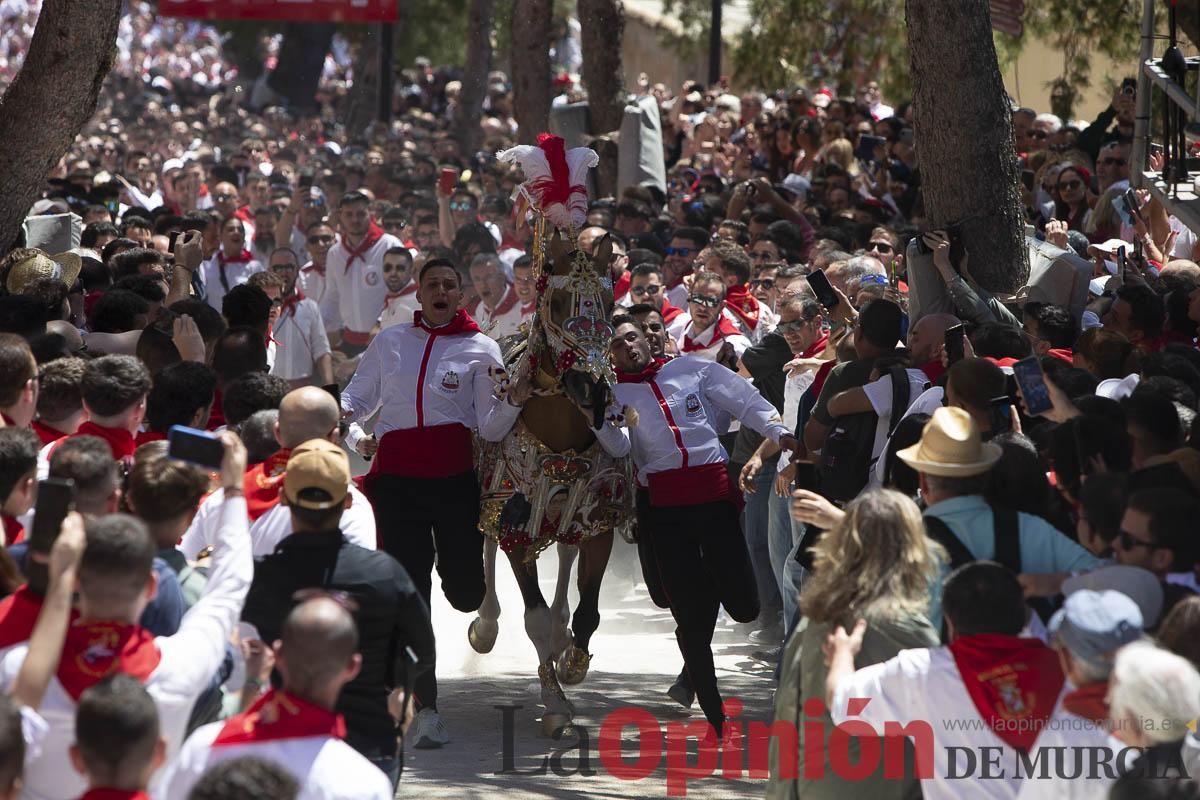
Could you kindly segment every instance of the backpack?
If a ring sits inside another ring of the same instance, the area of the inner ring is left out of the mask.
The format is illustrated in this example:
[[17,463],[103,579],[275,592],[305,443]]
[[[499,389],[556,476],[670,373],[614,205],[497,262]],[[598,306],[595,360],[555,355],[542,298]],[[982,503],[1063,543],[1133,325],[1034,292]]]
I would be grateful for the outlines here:
[[[1021,568],[1018,512],[1010,508],[992,506],[994,555],[993,559],[1014,574],[1020,574]],[[923,516],[927,535],[945,548],[950,558],[949,570],[952,571],[965,564],[978,560],[943,520],[933,515]]]
[[[841,505],[855,498],[868,484],[879,417],[875,412],[864,412],[837,418],[823,445],[818,464],[818,491],[831,502]],[[903,367],[893,366],[888,371],[892,384],[892,404],[887,436],[891,437],[909,405],[910,390],[907,372]]]

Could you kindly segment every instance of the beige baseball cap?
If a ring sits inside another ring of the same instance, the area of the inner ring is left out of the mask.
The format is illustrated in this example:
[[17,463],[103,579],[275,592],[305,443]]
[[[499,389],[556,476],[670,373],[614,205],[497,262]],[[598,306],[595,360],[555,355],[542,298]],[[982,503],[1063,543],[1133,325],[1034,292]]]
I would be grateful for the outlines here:
[[[302,444],[293,450],[287,463],[284,479],[284,492],[289,505],[307,509],[324,510],[333,508],[343,503],[348,493],[351,476],[348,457],[340,447],[326,440],[314,439]],[[317,488],[329,496],[328,501],[300,497],[301,493]]]

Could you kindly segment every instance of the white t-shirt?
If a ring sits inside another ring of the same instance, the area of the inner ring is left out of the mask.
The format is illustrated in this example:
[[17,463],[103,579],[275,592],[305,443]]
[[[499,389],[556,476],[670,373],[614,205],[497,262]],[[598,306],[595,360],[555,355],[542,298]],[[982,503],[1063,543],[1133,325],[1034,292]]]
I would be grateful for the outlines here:
[[[887,373],[875,381],[864,385],[863,389],[878,419],[872,454],[872,467],[868,487],[881,485],[881,476],[876,469],[882,458],[889,437],[888,433],[892,416],[893,389],[891,375]],[[924,392],[928,382],[928,376],[920,369],[907,369],[906,373],[909,381],[909,407]],[[907,408],[901,412],[902,417]]]
[[[920,413],[932,415],[936,409],[943,405],[944,389],[940,386],[935,386],[930,387],[919,394],[902,416],[900,421],[911,415]],[[881,486],[883,482],[885,469],[885,459],[878,456],[872,471],[870,486]],[[880,453],[886,452],[887,443],[891,440],[889,436],[885,441],[884,446]],[[890,379],[889,381],[888,403],[890,404]]]

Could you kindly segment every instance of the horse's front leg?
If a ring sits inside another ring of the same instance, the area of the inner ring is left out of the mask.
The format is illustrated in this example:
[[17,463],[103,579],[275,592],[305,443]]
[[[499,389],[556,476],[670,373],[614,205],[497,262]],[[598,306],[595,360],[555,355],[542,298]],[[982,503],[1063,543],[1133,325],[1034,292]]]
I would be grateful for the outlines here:
[[469,643],[477,653],[488,653],[493,649],[498,633],[498,620],[501,610],[496,589],[496,557],[498,545],[495,539],[485,536],[483,545],[485,588],[485,595],[475,618],[470,625],[468,632]]
[[572,621],[573,641],[560,658],[558,666],[559,676],[563,683],[570,685],[581,683],[587,675],[591,659],[589,649],[590,639],[598,627],[600,619],[599,608],[599,596],[601,584],[612,550],[613,536],[611,531],[588,539],[579,545],[579,562],[578,577],[579,599]]
[[550,608],[553,625],[553,631],[551,643],[552,649],[556,656],[564,651],[571,645],[572,637],[569,627],[570,621],[569,592],[571,573],[579,548],[573,545],[557,544],[559,564],[555,595]]

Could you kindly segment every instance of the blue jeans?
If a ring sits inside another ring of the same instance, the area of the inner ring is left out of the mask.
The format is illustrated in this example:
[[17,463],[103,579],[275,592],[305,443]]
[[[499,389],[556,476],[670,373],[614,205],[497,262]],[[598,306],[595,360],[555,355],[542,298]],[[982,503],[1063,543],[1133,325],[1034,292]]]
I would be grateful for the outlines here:
[[770,498],[769,531],[768,541],[770,561],[782,601],[784,631],[792,631],[799,620],[798,597],[805,569],[794,559],[805,531],[805,525],[792,519],[790,511],[791,496],[777,497],[772,487]]
[[383,772],[388,777],[392,784],[393,790],[397,787],[400,777],[401,771],[401,761],[397,757],[387,756],[378,756],[368,758],[369,761]]
[[775,470],[767,464],[759,473],[753,481],[756,491],[745,496],[746,503],[743,513],[743,527],[760,601],[760,621],[767,625],[777,624],[777,620],[782,604],[776,572],[773,568],[769,550],[769,527],[770,497],[775,476]]

